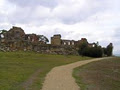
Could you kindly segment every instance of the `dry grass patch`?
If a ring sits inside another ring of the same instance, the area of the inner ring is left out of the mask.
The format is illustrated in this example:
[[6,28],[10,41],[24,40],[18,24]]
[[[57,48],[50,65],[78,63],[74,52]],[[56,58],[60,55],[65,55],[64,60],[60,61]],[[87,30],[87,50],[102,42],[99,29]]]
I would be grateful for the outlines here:
[[81,88],[81,90],[119,90],[120,88],[120,58],[116,57],[117,58],[113,58],[100,61],[96,62],[93,62],[88,64],[81,67],[79,67],[75,69],[74,70],[73,76],[76,78],[76,81]]

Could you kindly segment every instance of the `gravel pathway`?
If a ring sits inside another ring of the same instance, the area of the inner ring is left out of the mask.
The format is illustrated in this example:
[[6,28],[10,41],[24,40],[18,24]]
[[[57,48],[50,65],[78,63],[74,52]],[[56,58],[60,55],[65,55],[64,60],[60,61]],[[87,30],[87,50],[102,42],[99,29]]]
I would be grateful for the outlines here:
[[98,58],[96,59],[86,60],[77,62],[70,64],[66,65],[53,68],[47,75],[45,79],[45,83],[44,81],[42,90],[80,90],[79,86],[76,84],[75,80],[72,76],[73,69],[75,68],[83,65],[94,61],[98,61],[106,58]]

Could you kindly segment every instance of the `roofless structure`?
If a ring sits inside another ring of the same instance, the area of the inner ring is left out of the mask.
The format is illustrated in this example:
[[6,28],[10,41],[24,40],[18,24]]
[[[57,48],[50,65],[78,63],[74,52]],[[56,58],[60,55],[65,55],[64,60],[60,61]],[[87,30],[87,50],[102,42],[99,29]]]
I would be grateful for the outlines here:
[[86,38],[82,38],[82,39],[77,41],[73,40],[69,40],[61,39],[61,35],[59,34],[55,35],[52,37],[51,38],[51,44],[47,44],[48,40],[46,37],[47,36],[42,35],[32,34],[26,34],[22,28],[13,26],[10,30],[6,31],[4,29],[4,33],[3,31],[1,31],[0,36],[0,49],[6,51],[15,51],[19,50],[28,51],[35,51],[43,53],[60,54],[66,54],[64,53],[71,54],[77,54],[77,52],[76,52],[78,47],[82,42],[86,42],[91,48],[92,46],[93,48],[94,44],[95,43],[89,44]]

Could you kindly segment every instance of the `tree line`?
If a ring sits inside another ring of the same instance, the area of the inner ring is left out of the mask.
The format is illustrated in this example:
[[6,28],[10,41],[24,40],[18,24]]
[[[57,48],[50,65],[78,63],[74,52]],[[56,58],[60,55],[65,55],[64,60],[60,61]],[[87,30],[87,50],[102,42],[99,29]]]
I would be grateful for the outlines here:
[[96,57],[108,56],[112,56],[113,48],[113,44],[111,43],[106,47],[102,48],[104,47],[102,47],[97,43],[95,43],[93,47],[89,47],[88,43],[86,42],[82,42],[79,46],[79,50],[78,51],[79,55],[83,56]]

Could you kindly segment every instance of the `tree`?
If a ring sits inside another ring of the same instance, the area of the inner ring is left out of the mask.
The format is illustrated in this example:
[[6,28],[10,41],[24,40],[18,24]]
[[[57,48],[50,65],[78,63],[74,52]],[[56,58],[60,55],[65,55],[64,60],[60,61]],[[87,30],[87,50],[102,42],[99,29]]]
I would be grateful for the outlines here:
[[79,55],[83,55],[83,53],[84,49],[88,47],[88,43],[84,41],[85,42],[82,42],[79,46],[79,50],[78,51]]
[[8,31],[6,30],[0,30],[0,39],[3,38],[4,38],[4,34]]
[[79,46],[79,50],[78,51],[79,55],[93,57],[102,57],[103,55],[103,50],[101,46],[100,46],[98,42],[93,44],[96,46],[92,47],[89,47],[88,42],[84,42],[86,41],[82,42]]
[[103,54],[106,55],[107,55],[107,48],[104,47],[103,50]]
[[84,49],[82,54],[85,56],[94,57],[102,57],[103,53],[103,51],[101,47],[100,46],[98,47],[88,47]]
[[112,56],[113,48],[113,44],[111,43],[107,46],[106,50],[107,52],[107,56]]
[[7,30],[0,30],[0,34],[3,34],[7,32]]
[[39,39],[39,41],[41,41],[45,43],[49,42],[48,38],[46,36],[42,35],[38,35]]

